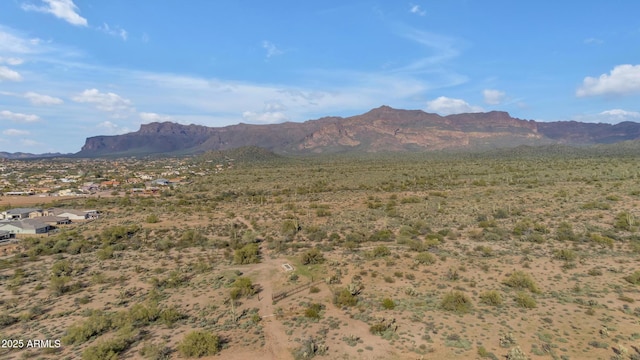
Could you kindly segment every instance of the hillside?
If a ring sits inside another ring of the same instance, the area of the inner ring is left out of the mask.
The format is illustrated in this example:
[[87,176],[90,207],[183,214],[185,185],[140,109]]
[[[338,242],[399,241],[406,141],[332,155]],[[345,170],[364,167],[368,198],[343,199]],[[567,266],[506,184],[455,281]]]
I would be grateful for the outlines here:
[[640,138],[640,123],[626,122],[614,125],[574,122],[539,122],[514,118],[505,112],[470,113],[442,116],[417,110],[404,110],[383,106],[360,115],[349,117],[327,117],[300,123],[289,122],[277,124],[262,125],[240,124],[216,128],[197,125],[183,125],[169,122],[145,124],[136,132],[121,135],[90,137],[77,155],[82,157],[159,154],[193,154],[251,146],[259,147],[281,154],[361,152],[415,151],[457,149],[484,149],[514,147],[524,145],[548,145],[555,144],[578,145],[606,144]]

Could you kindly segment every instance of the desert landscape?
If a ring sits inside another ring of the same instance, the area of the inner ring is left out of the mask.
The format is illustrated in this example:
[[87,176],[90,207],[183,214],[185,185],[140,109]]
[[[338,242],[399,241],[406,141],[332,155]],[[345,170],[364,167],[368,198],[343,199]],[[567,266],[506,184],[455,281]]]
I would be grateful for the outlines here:
[[[637,208],[640,202],[639,162],[623,149],[559,153],[553,148],[521,148],[517,151],[448,154],[400,153],[296,157],[291,159],[249,149],[230,164],[215,154],[155,161],[158,169],[182,166],[183,183],[163,187],[160,192],[137,194],[126,187],[84,197],[56,198],[0,196],[1,209],[21,206],[99,209],[102,216],[92,221],[64,225],[45,236],[21,236],[0,261],[2,339],[59,341],[59,346],[0,348],[1,358],[164,359],[184,358],[353,359],[640,359],[640,240]],[[122,159],[96,162],[94,171],[110,178],[115,170],[139,167]],[[49,161],[64,165],[80,160],[62,159]],[[9,169],[14,161],[24,167],[29,161],[15,160],[3,164]]]

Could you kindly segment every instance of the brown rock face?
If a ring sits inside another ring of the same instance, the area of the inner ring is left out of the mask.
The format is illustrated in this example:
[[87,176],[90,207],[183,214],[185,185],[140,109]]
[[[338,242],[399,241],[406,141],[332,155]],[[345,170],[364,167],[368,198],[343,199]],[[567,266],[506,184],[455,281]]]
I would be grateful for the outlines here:
[[159,153],[190,154],[213,150],[224,150],[246,146],[257,146],[279,153],[328,153],[350,151],[374,152],[385,151],[417,151],[459,148],[488,148],[559,143],[570,144],[584,144],[607,143],[640,138],[640,124],[628,122],[615,125],[572,122],[558,122],[546,123],[513,118],[507,113],[498,111],[441,116],[417,110],[403,110],[382,106],[364,114],[345,118],[329,117],[298,123],[286,123],[266,125],[240,124],[217,128],[194,125],[183,125],[167,122],[142,125],[139,131],[117,136],[99,136],[88,138],[78,156],[127,155],[137,155]]

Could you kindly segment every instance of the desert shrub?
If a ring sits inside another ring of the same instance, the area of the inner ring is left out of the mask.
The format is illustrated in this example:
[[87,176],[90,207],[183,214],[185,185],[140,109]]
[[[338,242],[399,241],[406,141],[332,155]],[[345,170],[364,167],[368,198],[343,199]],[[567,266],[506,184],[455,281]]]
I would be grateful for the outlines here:
[[250,296],[255,294],[256,290],[253,285],[250,278],[246,277],[238,277],[234,282],[231,289],[230,293],[232,299],[237,299],[243,296]]
[[436,257],[432,254],[428,252],[421,252],[416,255],[414,259],[416,263],[427,265],[434,264],[436,261]]
[[318,264],[322,263],[326,260],[325,259],[321,251],[317,248],[313,248],[309,250],[304,252],[301,259],[302,264],[306,265],[311,264]]
[[525,235],[522,239],[522,241],[530,242],[540,244],[544,243],[546,240],[544,236],[538,233],[530,233],[532,234]]
[[382,229],[384,230],[379,230],[375,232],[369,237],[369,241],[374,242],[388,242],[393,240],[393,232],[387,229]]
[[581,207],[582,209],[589,210],[595,209],[598,210],[610,210],[611,206],[607,203],[594,201],[589,201],[591,202],[584,203]]
[[520,236],[524,235],[537,234],[546,234],[549,230],[542,224],[535,222],[528,218],[525,218],[517,223],[514,227],[513,231],[512,231],[514,235],[518,235]]
[[8,327],[8,326],[12,325],[17,322],[18,322],[18,318],[15,317],[7,314],[5,313],[1,314],[0,315],[0,328]]
[[478,252],[479,252],[482,257],[490,257],[494,255],[493,247],[492,249],[490,246],[486,246],[480,245],[473,249]]
[[593,269],[588,270],[588,274],[592,276],[599,276],[603,275],[603,273],[601,269],[597,268],[593,268]]
[[614,244],[614,240],[608,236],[604,236],[600,234],[596,233],[591,233],[589,236],[589,240],[597,244],[599,244],[605,246],[609,248],[613,248]]
[[400,201],[401,204],[418,203],[419,203],[422,201],[420,197],[416,196],[409,196],[402,198]]
[[539,293],[540,291],[532,277],[528,274],[522,271],[515,271],[508,277],[503,282],[504,284],[510,287],[518,289],[527,289],[533,293]]
[[137,225],[133,225],[127,226],[120,225],[104,228],[100,235],[100,240],[106,245],[113,244],[123,239],[127,238],[131,238],[140,229]]
[[60,296],[68,292],[70,288],[68,284],[71,280],[71,277],[67,276],[52,276],[50,280],[50,284],[49,288],[53,296]]
[[577,256],[573,250],[569,249],[563,249],[559,250],[554,251],[554,258],[558,259],[559,260],[567,261],[567,262],[575,260]]
[[498,306],[502,305],[503,301],[503,299],[499,292],[494,290],[489,290],[491,291],[482,292],[484,293],[480,294],[481,303],[492,306]]
[[160,221],[158,216],[155,214],[150,214],[145,218],[145,222],[148,223],[158,223]]
[[67,260],[60,260],[55,262],[52,266],[51,271],[52,276],[60,277],[65,276],[70,276],[72,273],[73,269],[71,263]]
[[369,330],[372,334],[376,335],[380,335],[386,331],[388,327],[386,324],[382,323],[376,323],[371,325]]
[[445,310],[461,314],[467,313],[472,310],[472,303],[470,298],[466,295],[459,291],[455,290],[445,294],[440,304],[441,308]]
[[391,253],[390,249],[388,247],[384,246],[378,246],[373,249],[373,256],[376,257],[385,257],[390,255]]
[[166,360],[170,359],[171,354],[171,350],[169,347],[158,344],[148,342],[143,344],[142,348],[140,349],[139,354],[146,359],[151,360]]
[[297,221],[290,219],[288,219],[283,222],[281,226],[281,230],[280,230],[282,235],[288,238],[292,237],[298,232],[299,228]]
[[113,246],[107,245],[99,249],[96,253],[96,255],[99,260],[105,260],[113,258],[114,250]]
[[220,349],[220,339],[218,336],[206,331],[196,330],[188,333],[178,345],[177,348],[180,354],[185,357],[196,357],[211,356],[217,354]]
[[509,217],[509,215],[510,215],[508,210],[503,208],[500,208],[495,211],[493,215],[495,219],[505,219]]
[[517,292],[514,298],[515,302],[516,302],[517,306],[528,309],[535,308],[537,305],[536,301],[531,296],[524,292],[520,291],[521,292]]
[[334,293],[333,299],[333,303],[337,306],[354,306],[357,304],[358,300],[357,296],[353,294],[350,290],[346,288],[342,288]]
[[326,217],[331,216],[331,211],[325,208],[320,208],[316,209],[316,216],[321,217]]
[[394,309],[396,305],[394,301],[392,299],[388,298],[384,298],[382,301],[382,307],[387,310],[392,310]]
[[259,255],[259,249],[258,244],[252,243],[250,244],[245,244],[242,248],[235,250],[234,257],[234,263],[239,264],[247,264],[258,263],[260,262]]
[[169,307],[160,311],[160,320],[164,324],[169,327],[173,326],[173,324],[182,319],[186,317],[173,305]]
[[160,315],[160,310],[159,310],[156,302],[149,302],[147,305],[139,303],[132,306],[128,311],[130,321],[136,326],[146,325],[157,320]]
[[111,328],[112,324],[111,316],[101,311],[95,311],[82,323],[73,325],[67,330],[65,335],[61,339],[62,343],[67,345],[76,344],[81,344],[95,336],[97,336],[107,331]]
[[315,320],[319,320],[320,318],[320,313],[323,309],[323,305],[316,303],[312,303],[314,304],[309,304],[305,310],[305,317]]
[[623,278],[628,282],[632,284],[639,285],[640,285],[640,270],[639,270]]
[[638,222],[634,219],[633,215],[627,212],[621,212],[616,215],[614,222],[614,228],[620,230],[633,231],[638,224]]
[[561,222],[563,223],[560,223],[556,231],[556,238],[561,241],[576,241],[578,240],[578,236],[574,233],[573,227],[571,223],[565,222]]
[[83,352],[82,357],[83,360],[116,360],[120,357],[118,355],[129,347],[130,343],[127,339],[120,337],[117,338],[100,342],[95,345],[89,347]]

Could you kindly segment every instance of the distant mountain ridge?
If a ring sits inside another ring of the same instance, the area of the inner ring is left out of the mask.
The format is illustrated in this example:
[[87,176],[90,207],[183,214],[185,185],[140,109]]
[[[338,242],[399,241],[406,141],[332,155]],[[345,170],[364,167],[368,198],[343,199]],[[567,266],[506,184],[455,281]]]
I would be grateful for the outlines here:
[[640,123],[626,122],[613,125],[601,123],[584,123],[573,121],[551,122],[539,122],[514,118],[505,112],[497,111],[442,116],[418,110],[405,110],[382,106],[363,114],[349,117],[328,117],[297,123],[290,122],[264,125],[239,124],[222,127],[209,127],[198,125],[183,125],[170,122],[143,124],[138,131],[122,135],[89,137],[77,156],[87,157],[106,156],[162,154],[195,154],[210,151],[226,150],[246,146],[256,146],[281,154],[326,153],[350,152],[417,151],[456,149],[481,149],[558,144],[577,145],[607,144],[622,141],[640,139]]
[[0,158],[9,159],[27,159],[46,158],[62,156],[66,156],[70,154],[52,153],[36,154],[20,152],[11,153],[7,152],[0,152]]

